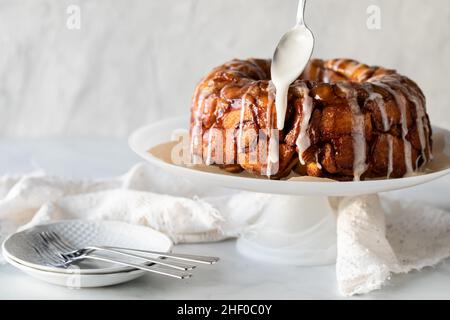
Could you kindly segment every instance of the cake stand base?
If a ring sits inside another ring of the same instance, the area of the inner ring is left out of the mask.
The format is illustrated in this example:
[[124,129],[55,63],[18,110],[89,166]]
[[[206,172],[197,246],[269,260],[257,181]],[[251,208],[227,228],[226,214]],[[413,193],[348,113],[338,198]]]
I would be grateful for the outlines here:
[[271,199],[258,220],[252,227],[245,231],[237,241],[237,248],[240,253],[250,258],[268,263],[305,266],[329,265],[336,263],[336,218],[328,197],[308,196],[268,195]]

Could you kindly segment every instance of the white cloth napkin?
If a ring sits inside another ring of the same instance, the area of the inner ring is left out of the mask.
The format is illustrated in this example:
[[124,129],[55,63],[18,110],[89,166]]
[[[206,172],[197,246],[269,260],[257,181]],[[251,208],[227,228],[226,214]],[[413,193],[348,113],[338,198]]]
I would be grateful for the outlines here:
[[450,256],[450,214],[440,209],[411,202],[402,202],[384,197],[380,200],[376,195],[340,199],[337,222],[337,245],[338,251],[336,269],[339,290],[345,295],[363,294],[379,288],[388,280],[393,273],[405,273],[434,265]]
[[[90,181],[75,181],[49,176],[41,172],[20,176],[7,176],[0,178],[0,240],[16,231],[49,221],[71,219],[95,219],[116,220],[149,226],[166,234],[176,243],[217,241],[232,237],[237,237],[256,222],[263,208],[272,199],[269,195],[245,192],[235,192],[216,188],[207,190],[201,189],[180,177],[175,177],[147,164],[138,164],[123,176],[109,179]],[[433,265],[450,256],[450,215],[438,209],[411,203],[405,204],[386,198],[380,200],[376,195],[366,197],[344,198],[337,200],[337,246],[338,252],[336,269],[339,290],[345,295],[363,294],[379,288],[388,280],[392,273],[403,273]]]

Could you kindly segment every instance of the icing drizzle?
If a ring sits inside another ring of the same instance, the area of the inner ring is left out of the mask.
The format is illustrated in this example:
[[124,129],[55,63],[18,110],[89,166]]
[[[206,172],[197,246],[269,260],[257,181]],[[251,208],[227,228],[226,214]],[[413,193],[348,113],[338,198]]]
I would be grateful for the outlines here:
[[298,88],[302,94],[303,101],[302,106],[302,118],[300,126],[300,131],[298,137],[296,141],[296,145],[298,149],[299,159],[301,164],[305,166],[305,161],[303,157],[303,153],[311,146],[311,143],[308,131],[309,125],[310,120],[313,109],[313,100],[309,94],[309,90],[305,83],[301,83],[300,87]]
[[272,81],[269,81],[268,88],[267,87],[268,93],[267,120],[269,125],[267,135],[268,133],[269,140],[267,148],[267,153],[266,176],[271,177],[273,173],[272,170],[272,165],[278,164],[279,160],[279,140],[273,135],[278,133],[278,130],[272,130],[273,126],[272,109],[273,108],[276,94],[276,89]]
[[[388,118],[385,103],[383,97],[378,93],[371,91],[369,95],[368,101],[374,101],[377,105],[379,109],[382,121],[383,127],[384,132],[388,132],[391,128],[390,118]],[[393,135],[387,135],[388,143],[388,165],[386,178],[390,178],[393,171]]]
[[353,144],[354,160],[353,165],[354,181],[360,181],[361,177],[367,169],[366,159],[367,149],[366,141],[365,137],[364,114],[362,113],[357,101],[356,94],[356,90],[349,85],[345,83],[337,83],[337,86],[346,94],[352,113],[353,117],[352,132]]
[[386,83],[379,81],[373,81],[373,83],[385,89],[393,96],[400,111],[401,115],[402,137],[403,142],[404,146],[404,150],[406,173],[411,174],[414,172],[412,162],[412,147],[410,142],[406,137],[408,133],[407,119],[406,114],[407,110],[406,109],[407,105],[406,104],[406,98],[403,94],[399,94],[388,85]]

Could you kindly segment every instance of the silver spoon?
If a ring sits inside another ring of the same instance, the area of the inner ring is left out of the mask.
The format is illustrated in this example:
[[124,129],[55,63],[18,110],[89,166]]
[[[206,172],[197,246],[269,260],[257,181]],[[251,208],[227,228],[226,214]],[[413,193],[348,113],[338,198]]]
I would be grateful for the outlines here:
[[277,111],[277,129],[282,130],[284,125],[289,85],[293,82],[300,76],[310,59],[314,48],[314,37],[311,31],[304,23],[304,13],[306,0],[300,0],[298,6],[297,21],[296,25],[281,38],[274,53],[271,68],[271,73],[272,81],[276,89],[276,98],[275,103]]

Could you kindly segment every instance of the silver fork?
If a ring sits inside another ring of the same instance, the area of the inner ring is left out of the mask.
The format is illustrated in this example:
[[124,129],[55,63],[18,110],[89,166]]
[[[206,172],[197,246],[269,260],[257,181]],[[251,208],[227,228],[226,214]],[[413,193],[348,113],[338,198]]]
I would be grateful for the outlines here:
[[158,267],[150,267],[145,265],[137,264],[118,259],[111,258],[92,254],[92,251],[86,250],[80,250],[74,251],[73,247],[64,242],[57,241],[52,238],[51,240],[41,233],[39,236],[40,237],[39,246],[35,243],[31,244],[34,250],[39,254],[51,265],[57,267],[66,267],[76,261],[85,259],[89,259],[113,263],[121,265],[127,266],[146,271],[175,278],[182,279],[188,278],[192,276],[191,274],[183,271]]
[[61,250],[63,254],[73,257],[77,257],[81,255],[89,254],[95,251],[102,251],[116,254],[129,257],[136,258],[152,263],[176,269],[186,271],[194,269],[197,266],[193,265],[189,265],[173,262],[166,262],[159,259],[154,259],[135,254],[128,253],[104,247],[94,246],[87,246],[83,248],[77,248],[70,244],[56,233],[57,232],[51,231],[46,231],[39,234],[39,235],[43,241],[52,244],[57,247],[57,249]]
[[[109,246],[90,246],[84,248],[87,249],[112,252],[122,255],[129,256],[129,253],[134,253],[136,257],[146,258],[139,254],[154,256],[157,258],[168,258],[182,261],[199,263],[202,264],[213,264],[219,261],[219,257],[208,256],[204,256],[188,254],[179,254],[172,253],[153,251],[128,248]],[[67,243],[57,232],[53,231],[47,231],[48,235],[53,237],[63,243]]]
[[66,268],[68,267],[67,260],[62,257],[62,256],[55,253],[48,248],[47,245],[39,241],[40,240],[39,238],[35,238],[33,242],[30,239],[26,239],[26,240],[28,244],[38,255],[39,256],[43,258],[46,265],[50,266],[54,266]]

